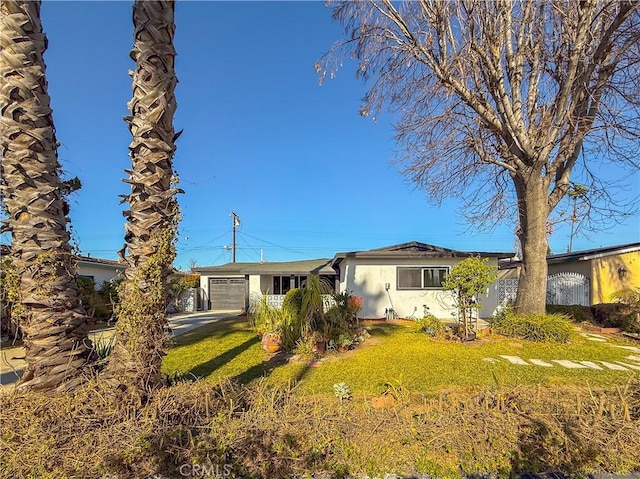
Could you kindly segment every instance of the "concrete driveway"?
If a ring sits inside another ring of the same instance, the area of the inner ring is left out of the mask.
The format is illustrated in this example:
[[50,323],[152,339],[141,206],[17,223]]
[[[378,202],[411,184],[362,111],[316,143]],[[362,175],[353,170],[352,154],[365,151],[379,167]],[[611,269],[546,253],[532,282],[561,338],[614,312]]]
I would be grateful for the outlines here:
[[[239,314],[241,311],[223,311],[208,311],[169,315],[169,324],[172,336],[177,336],[225,317]],[[0,385],[5,386],[13,384],[22,376],[25,366],[24,356],[26,351],[21,347],[5,347],[0,350]],[[92,341],[99,339],[109,339],[114,335],[115,329],[114,327],[91,331],[89,336]]]

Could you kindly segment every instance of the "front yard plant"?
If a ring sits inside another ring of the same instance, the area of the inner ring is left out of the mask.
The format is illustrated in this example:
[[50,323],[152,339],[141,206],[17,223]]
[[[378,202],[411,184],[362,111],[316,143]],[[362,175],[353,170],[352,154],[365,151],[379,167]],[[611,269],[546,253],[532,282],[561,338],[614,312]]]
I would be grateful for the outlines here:
[[3,447],[3,459],[0,471],[3,477],[95,478],[100,477],[180,477],[197,467],[226,472],[228,477],[274,478],[297,477],[347,478],[384,476],[393,473],[401,476],[450,478],[483,477],[509,478],[520,473],[542,473],[574,478],[596,471],[624,473],[640,468],[640,408],[637,381],[616,389],[548,388],[531,386],[451,390],[429,397],[400,392],[390,395],[385,407],[374,409],[368,399],[350,393],[350,383],[333,383],[331,396],[299,396],[295,386],[272,386],[262,379],[246,386],[224,380],[216,383],[178,380],[174,386],[161,388],[146,405],[110,401],[102,384],[93,382],[66,396],[26,393],[5,398],[0,413],[0,435]]
[[445,324],[439,319],[432,314],[428,314],[421,318],[417,322],[419,331],[425,333],[429,336],[440,339],[445,337]]
[[486,293],[488,286],[494,282],[497,278],[497,267],[488,264],[488,258],[470,257],[454,265],[449,274],[442,283],[443,290],[447,291],[451,291],[454,295],[455,304],[458,311],[458,317],[462,323],[462,339],[474,338],[476,332],[471,331],[470,324],[471,317],[477,318],[482,305],[480,300],[481,296]]
[[533,341],[542,342],[550,342],[565,343],[569,341],[574,334],[574,328],[567,316],[556,314],[536,314],[516,313],[512,308],[508,307],[496,315],[492,322],[493,331],[506,336]]
[[3,477],[51,477],[66,478],[179,476],[181,464],[227,467],[232,477],[272,478],[306,476],[323,471],[327,478],[397,475],[459,478],[461,473],[479,476],[490,472],[504,478],[523,472],[555,472],[574,477],[594,471],[623,472],[640,468],[640,382],[629,372],[520,366],[485,359],[517,354],[523,358],[624,361],[629,351],[608,343],[594,343],[578,335],[571,343],[542,343],[491,335],[470,343],[438,341],[419,332],[415,322],[363,322],[371,336],[362,346],[342,355],[329,351],[321,361],[310,357],[286,360],[286,354],[266,355],[245,317],[229,317],[175,338],[162,367],[169,384],[143,405],[110,400],[101,383],[93,382],[66,397],[29,393],[4,397],[0,423],[3,458],[0,473]]
[[314,354],[322,353],[328,348],[345,350],[357,342],[359,325],[357,316],[362,306],[362,298],[352,295],[348,292],[336,293],[316,275],[310,275],[303,287],[289,290],[285,296],[281,307],[271,305],[269,294],[264,294],[250,306],[249,316],[252,326],[259,335],[274,333],[280,337],[283,348],[289,353],[308,350],[307,343]]

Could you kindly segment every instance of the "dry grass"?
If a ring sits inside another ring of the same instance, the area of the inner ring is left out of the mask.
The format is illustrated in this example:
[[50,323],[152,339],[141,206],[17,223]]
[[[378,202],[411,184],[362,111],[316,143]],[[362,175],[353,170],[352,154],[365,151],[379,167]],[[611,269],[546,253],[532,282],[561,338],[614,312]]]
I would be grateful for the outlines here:
[[3,460],[0,475],[9,478],[140,478],[155,474],[164,477],[182,477],[196,465],[235,477],[281,478],[307,474],[316,477],[356,477],[393,474],[431,474],[440,477],[459,477],[461,471],[469,474],[492,471],[506,478],[513,472],[562,471],[573,475],[593,471],[622,472],[640,468],[640,385],[637,381],[613,390],[594,390],[557,386],[553,388],[523,386],[508,390],[452,390],[431,398],[399,387],[390,389],[384,398],[362,398],[341,403],[333,396],[302,397],[292,388],[274,388],[261,381],[246,387],[226,382],[216,385],[201,381],[161,389],[145,406],[130,406],[126,400],[112,401],[100,383],[92,383],[70,395],[19,394],[4,397],[0,416]]

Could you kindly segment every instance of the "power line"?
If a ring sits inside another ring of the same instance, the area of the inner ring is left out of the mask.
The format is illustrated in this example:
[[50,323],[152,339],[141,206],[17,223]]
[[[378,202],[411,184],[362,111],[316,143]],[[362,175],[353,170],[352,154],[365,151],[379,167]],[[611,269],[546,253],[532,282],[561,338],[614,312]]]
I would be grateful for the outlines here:
[[299,254],[304,254],[303,252],[290,248],[270,242],[254,236],[250,235],[246,233],[242,233],[245,235],[257,240],[271,245],[278,248],[289,251]]
[[[245,241],[250,249],[254,251],[254,253],[259,254],[259,253],[254,247],[250,245],[248,241],[247,242],[245,238]],[[239,232],[238,231],[239,236],[243,237],[247,236],[246,234]]]

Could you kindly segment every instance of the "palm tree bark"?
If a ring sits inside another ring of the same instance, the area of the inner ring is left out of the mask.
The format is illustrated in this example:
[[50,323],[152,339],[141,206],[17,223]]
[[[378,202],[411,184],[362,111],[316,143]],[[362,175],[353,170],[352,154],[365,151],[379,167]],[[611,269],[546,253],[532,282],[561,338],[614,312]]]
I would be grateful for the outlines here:
[[124,250],[128,249],[126,277],[121,287],[115,345],[104,377],[117,388],[139,394],[143,398],[154,388],[161,384],[160,368],[167,337],[167,326],[166,308],[168,303],[167,282],[175,255],[175,233],[178,214],[174,173],[172,163],[175,151],[173,117],[177,106],[174,93],[177,82],[174,68],[175,50],[173,45],[174,27],[174,1],[136,1],[133,8],[134,44],[131,55],[136,64],[136,70],[133,74],[133,98],[128,104],[132,115],[124,119],[129,123],[132,140],[129,148],[133,169],[125,171],[131,176],[125,181],[131,185],[131,193],[124,198],[130,208],[123,213],[127,219]]
[[75,268],[69,243],[70,236],[66,228],[68,205],[64,197],[57,152],[57,143],[48,93],[43,55],[48,43],[40,22],[40,1],[3,0],[0,5],[0,104],[2,127],[0,133],[2,192],[5,211],[8,216],[2,230],[12,232],[12,260],[20,278],[19,287],[20,305],[13,311],[19,315],[26,349],[26,368],[19,387],[37,390],[65,390],[75,387],[83,381],[82,371],[92,350],[87,339],[87,319],[75,280]]

